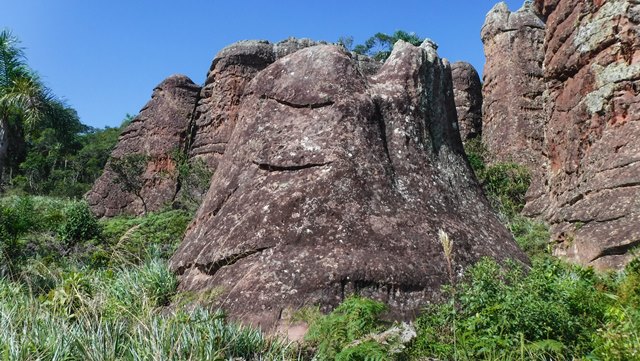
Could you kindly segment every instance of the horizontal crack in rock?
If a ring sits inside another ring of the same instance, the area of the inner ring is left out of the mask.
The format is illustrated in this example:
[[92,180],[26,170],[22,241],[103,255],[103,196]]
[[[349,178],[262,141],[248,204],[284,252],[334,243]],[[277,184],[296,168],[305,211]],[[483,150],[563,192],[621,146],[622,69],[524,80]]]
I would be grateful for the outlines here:
[[232,254],[216,261],[211,263],[203,264],[196,264],[195,267],[201,272],[211,276],[215,275],[216,272],[223,267],[231,265],[242,259],[246,258],[254,254],[259,253],[272,247],[262,247],[240,253]]
[[259,169],[264,170],[270,172],[277,172],[296,171],[309,168],[320,167],[328,165],[332,163],[332,162],[313,163],[309,163],[300,165],[281,166],[267,163],[263,163],[254,161],[254,164],[258,165]]
[[632,249],[639,245],[640,245],[640,239],[625,244],[619,245],[614,246],[606,248],[603,250],[596,256],[589,261],[591,263],[598,259],[608,256],[623,255],[627,253]]
[[315,109],[330,106],[334,104],[334,101],[328,100],[324,102],[315,103],[301,104],[294,103],[286,101],[265,95],[263,95],[259,98],[264,99],[268,99],[273,100],[279,103],[280,104],[290,107],[297,108],[302,108]]

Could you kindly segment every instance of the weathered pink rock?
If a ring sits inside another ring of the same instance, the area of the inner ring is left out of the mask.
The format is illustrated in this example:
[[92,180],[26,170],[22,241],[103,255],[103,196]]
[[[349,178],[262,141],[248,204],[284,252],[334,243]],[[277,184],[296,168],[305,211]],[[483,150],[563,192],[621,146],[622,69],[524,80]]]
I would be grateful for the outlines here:
[[543,146],[544,110],[543,93],[545,89],[542,67],[544,56],[543,44],[545,31],[545,26],[528,1],[517,12],[510,12],[505,2],[500,2],[487,15],[481,33],[486,59],[484,71],[482,139],[495,160],[501,162],[513,161],[528,166],[531,170],[540,168]]
[[[557,241],[555,253],[582,264],[603,268],[619,268],[632,258],[630,250],[640,243],[640,146],[637,141],[640,136],[640,4],[636,1],[536,0],[533,10],[528,2],[518,13],[509,13],[504,4],[498,4],[488,16],[482,35],[488,59],[485,71],[485,123],[483,127],[483,139],[491,151],[496,152],[500,160],[513,159],[530,167],[534,175],[524,211],[527,215],[540,217],[550,223],[553,240]],[[541,28],[536,13],[546,22],[542,68],[538,50]],[[519,69],[520,74],[534,74],[531,79],[503,76]],[[506,131],[490,124],[514,124]],[[544,69],[543,87],[540,86],[540,69]],[[498,51],[500,43],[510,45],[503,51]],[[540,111],[539,99],[544,101],[544,111]],[[519,26],[504,26],[515,22],[517,18]],[[531,127],[521,125],[524,118]],[[496,68],[504,63],[506,71]],[[534,106],[526,105],[534,98]],[[536,94],[530,100],[526,94]]]
[[[180,75],[174,75],[161,82],[154,90],[152,98],[141,110],[139,114],[122,133],[115,148],[111,154],[112,158],[120,158],[134,154],[144,154],[150,158],[143,175],[144,183],[141,193],[149,211],[155,211],[172,202],[178,190],[177,177],[174,160],[170,155],[177,151],[185,151],[188,139],[188,131],[200,88],[187,77]],[[141,215],[144,210],[142,201],[134,195],[123,191],[119,184],[113,182],[116,178],[108,163],[104,172],[87,194],[86,198],[94,214],[100,217],[110,217],[121,214]]]
[[556,253],[577,262],[602,268],[620,267],[632,257],[630,250],[640,244],[640,127],[640,2],[625,0],[603,1],[555,0],[537,0],[535,6],[546,19],[547,29],[545,41],[545,78],[548,89],[547,107],[549,111],[545,133],[546,186],[538,197],[531,197],[525,209],[529,214],[540,215],[551,223],[554,239],[559,241]]
[[444,255],[437,235],[440,228],[451,235],[456,272],[483,257],[526,259],[490,208],[468,166],[457,129],[450,68],[426,41],[421,48],[399,41],[387,63],[368,81],[353,58],[340,47],[324,45],[309,47],[282,58],[253,75],[253,79],[245,85],[242,97],[238,98],[236,123],[226,140],[225,149],[218,158],[210,190],[169,266],[179,274],[181,291],[219,290],[221,296],[211,305],[223,307],[233,318],[270,328],[278,324],[287,310],[318,304],[326,312],[354,291],[389,303],[394,318],[413,317],[427,301],[437,299],[441,285],[449,281]]
[[190,157],[204,159],[211,169],[215,170],[225,150],[236,123],[242,95],[246,86],[256,74],[278,59],[306,47],[319,44],[308,39],[299,39],[291,38],[275,44],[265,41],[243,41],[235,43],[225,48],[218,53],[212,63],[205,84],[200,93],[193,131],[194,135],[190,151]]
[[482,85],[479,75],[472,65],[466,62],[456,62],[451,65],[453,84],[454,97],[458,119],[458,125],[463,142],[480,136],[482,132]]

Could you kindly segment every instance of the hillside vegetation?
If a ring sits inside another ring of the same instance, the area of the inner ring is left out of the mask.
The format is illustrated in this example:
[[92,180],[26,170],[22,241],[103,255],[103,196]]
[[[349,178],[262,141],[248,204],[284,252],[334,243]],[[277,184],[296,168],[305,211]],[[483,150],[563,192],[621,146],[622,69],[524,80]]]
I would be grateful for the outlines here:
[[6,360],[141,360],[230,359],[236,357],[252,359],[382,360],[435,358],[443,360],[509,360],[550,359],[637,360],[640,347],[640,261],[634,261],[621,273],[602,274],[557,260],[546,252],[547,235],[543,226],[522,218],[509,207],[519,207],[522,173],[516,165],[484,166],[481,155],[472,152],[471,158],[490,198],[501,208],[518,241],[532,256],[531,270],[513,263],[502,267],[488,259],[469,269],[462,280],[444,288],[449,300],[441,304],[427,305],[413,325],[417,337],[401,343],[402,326],[384,321],[385,305],[355,296],[349,298],[331,314],[324,316],[311,309],[301,313],[301,318],[312,324],[304,344],[292,344],[228,322],[222,312],[187,306],[215,297],[214,293],[197,295],[177,292],[177,280],[167,267],[167,260],[177,246],[192,215],[182,210],[168,210],[138,218],[122,217],[99,221],[93,218],[84,202],[34,196],[6,197],[0,201],[0,232],[3,241],[0,275],[0,355]]

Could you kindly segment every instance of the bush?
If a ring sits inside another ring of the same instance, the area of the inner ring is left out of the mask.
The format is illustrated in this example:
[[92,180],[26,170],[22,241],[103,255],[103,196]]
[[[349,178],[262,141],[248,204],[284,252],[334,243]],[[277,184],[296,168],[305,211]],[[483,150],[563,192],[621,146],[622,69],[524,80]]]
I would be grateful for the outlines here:
[[594,338],[595,349],[594,354],[602,360],[635,360],[640,359],[640,258],[636,258],[626,266],[624,276],[619,281],[616,294],[608,294],[615,302],[608,308],[605,314],[606,324],[598,330]]
[[551,238],[548,227],[544,224],[519,215],[514,215],[507,225],[521,249],[531,257],[543,256],[544,255],[551,255],[551,246],[549,242],[550,238]]
[[[413,350],[413,354],[423,354],[446,359],[461,355],[471,359],[483,359],[497,356],[504,357],[517,354],[525,349],[529,352],[536,350],[538,356],[547,354],[582,356],[589,354],[592,349],[592,337],[601,324],[610,301],[599,289],[607,285],[593,271],[565,264],[558,260],[546,258],[534,260],[532,269],[526,274],[516,263],[502,267],[492,260],[483,260],[467,272],[465,280],[456,287],[456,312],[451,302],[430,307],[416,322],[418,337]],[[454,323],[456,327],[456,339],[453,330]]]
[[382,324],[379,317],[386,308],[385,304],[357,296],[350,296],[330,314],[322,317],[311,324],[306,340],[317,349],[316,358],[320,360],[350,360],[365,359],[362,354],[367,350],[378,354],[379,348],[368,343],[353,349],[350,344],[372,332],[380,331]]
[[483,188],[487,196],[496,210],[503,214],[509,220],[521,212],[525,204],[525,196],[531,181],[531,175],[527,168],[521,165],[509,162],[505,163],[496,163],[491,165],[487,165],[490,154],[480,139],[477,138],[470,141],[465,144],[465,151],[470,164]]
[[59,237],[68,245],[73,245],[81,241],[94,239],[99,237],[101,233],[101,228],[98,222],[91,212],[85,201],[79,201],[71,204],[65,211],[65,219],[60,226],[58,233]]

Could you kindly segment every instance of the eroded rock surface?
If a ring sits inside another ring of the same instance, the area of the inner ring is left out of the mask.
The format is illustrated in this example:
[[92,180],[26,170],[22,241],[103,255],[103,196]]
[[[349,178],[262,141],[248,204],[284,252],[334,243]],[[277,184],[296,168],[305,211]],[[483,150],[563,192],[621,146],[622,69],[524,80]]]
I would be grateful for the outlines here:
[[[172,153],[186,150],[189,128],[200,88],[184,75],[174,75],[161,82],[153,91],[152,98],[141,110],[139,114],[122,133],[115,148],[111,154],[112,158],[120,158],[142,153],[150,158],[142,176],[144,184],[140,193],[149,211],[156,211],[172,201],[178,191],[177,174]],[[93,213],[100,217],[110,217],[121,214],[141,215],[144,211],[142,200],[133,194],[123,191],[108,163],[103,173],[86,197]]]
[[[529,1],[517,13],[510,13],[503,3],[497,5],[488,15],[482,33],[487,61],[485,71],[483,140],[499,160],[514,160],[529,167],[533,174],[533,182],[528,193],[524,214],[538,217],[550,223],[556,254],[582,264],[603,268],[620,268],[631,258],[630,250],[640,244],[640,146],[637,140],[640,136],[640,2],[630,0],[594,1],[566,0],[536,0],[533,5]],[[545,38],[540,48],[541,33]]]
[[534,10],[530,2],[525,2],[522,8],[515,12],[511,12],[505,3],[501,1],[488,13],[481,32],[486,60],[484,71],[483,102],[483,142],[494,157],[495,161],[505,162],[512,161],[526,165],[531,169],[538,169],[541,162],[544,134],[544,109],[543,94],[545,87],[542,66],[544,55],[543,45],[545,34],[545,25]]
[[400,41],[385,64],[368,80],[354,58],[338,46],[321,45],[309,47],[282,58],[263,68],[263,58],[256,59],[251,81],[244,81],[244,95],[234,100],[235,125],[226,136],[224,152],[220,152],[209,192],[169,266],[180,275],[180,290],[202,292],[214,290],[219,296],[213,306],[221,306],[234,318],[267,328],[277,326],[286,310],[318,304],[326,311],[337,305],[346,295],[355,292],[387,302],[395,318],[413,317],[427,301],[437,298],[442,284],[448,282],[445,258],[437,235],[440,228],[452,237],[456,272],[486,255],[501,260],[508,258],[527,261],[490,208],[470,170],[457,129],[450,68],[447,62],[439,58],[429,41],[418,47]]
[[235,43],[223,49],[217,54],[212,63],[204,86],[201,91],[193,129],[193,140],[189,156],[205,160],[211,170],[215,170],[221,157],[225,152],[227,144],[235,127],[240,105],[240,101],[246,86],[256,74],[278,59],[309,46],[317,45],[317,42],[307,39],[299,39],[291,38],[274,44],[267,41],[243,41]]
[[544,75],[548,90],[548,123],[545,130],[546,186],[536,197],[530,197],[526,210],[529,214],[540,215],[551,223],[554,238],[560,242],[556,252],[578,262],[602,268],[619,267],[631,258],[630,250],[640,244],[640,128],[640,2],[628,0],[595,1],[565,0],[537,0],[534,5],[546,20]]
[[454,97],[458,118],[458,125],[461,137],[463,142],[480,136],[482,132],[482,85],[479,75],[473,66],[466,62],[456,62],[451,65],[453,84]]

